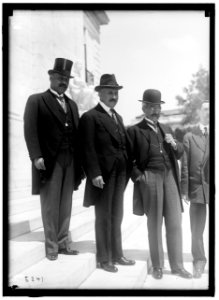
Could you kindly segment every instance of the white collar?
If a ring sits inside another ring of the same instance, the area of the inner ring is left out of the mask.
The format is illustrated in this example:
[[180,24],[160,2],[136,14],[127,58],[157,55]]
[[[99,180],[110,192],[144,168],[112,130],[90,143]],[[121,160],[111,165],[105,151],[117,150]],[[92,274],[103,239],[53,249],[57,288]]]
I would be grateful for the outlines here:
[[145,118],[145,119],[148,125],[151,129],[157,133],[157,126],[159,125],[156,124],[151,120],[146,117]]
[[106,105],[105,106],[105,102],[104,104],[101,100],[99,103],[106,112],[111,116],[112,116],[111,108]]
[[60,95],[54,90],[51,88],[50,87],[50,91],[57,97],[64,97],[64,94],[60,94]]
[[207,132],[209,132],[209,125],[204,125],[200,123],[199,122],[199,127],[203,134],[205,133],[205,128],[207,128]]

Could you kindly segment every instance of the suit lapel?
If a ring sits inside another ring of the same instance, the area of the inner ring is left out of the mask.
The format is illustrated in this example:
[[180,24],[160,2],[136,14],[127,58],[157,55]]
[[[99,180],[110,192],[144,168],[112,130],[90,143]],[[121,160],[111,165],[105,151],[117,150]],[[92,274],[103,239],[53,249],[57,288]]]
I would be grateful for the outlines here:
[[63,126],[65,122],[65,114],[63,112],[62,108],[57,101],[54,95],[48,90],[43,96],[43,101],[44,99],[45,104],[53,115],[57,118],[58,121],[62,123]]
[[74,100],[70,100],[66,95],[64,95],[66,102],[69,104],[70,110],[72,114],[73,121],[75,125],[76,129],[78,127],[79,119],[77,112],[72,102]]
[[117,132],[118,129],[116,127],[113,120],[112,119],[109,115],[102,107],[99,103],[95,108],[98,114],[98,117],[100,121],[105,128],[111,135],[112,136],[119,142],[119,138]]
[[141,134],[145,136],[147,139],[148,141],[149,135],[151,133],[148,134],[148,129],[149,131],[149,132],[153,131],[152,130],[147,124],[146,120],[144,119],[139,123],[136,125],[139,127]]
[[197,127],[193,130],[193,134],[192,136],[193,140],[197,147],[201,149],[204,153],[206,149],[206,143],[205,138],[202,133],[199,127]]

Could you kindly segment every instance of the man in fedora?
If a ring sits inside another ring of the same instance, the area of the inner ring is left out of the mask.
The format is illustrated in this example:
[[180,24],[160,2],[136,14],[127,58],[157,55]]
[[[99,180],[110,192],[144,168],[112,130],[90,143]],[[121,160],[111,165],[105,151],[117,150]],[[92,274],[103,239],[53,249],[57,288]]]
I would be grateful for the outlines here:
[[73,62],[67,59],[61,58],[55,58],[54,68],[48,71],[50,78],[50,87],[46,92],[31,95],[28,99],[24,114],[24,134],[30,158],[32,162],[32,194],[40,194],[42,219],[44,228],[46,257],[50,260],[56,260],[58,257],[58,253],[70,255],[78,254],[78,251],[69,249],[68,234],[71,214],[73,190],[77,189],[81,181],[83,175],[78,148],[78,126],[79,120],[78,109],[75,103],[64,94],[68,87]]
[[126,130],[125,130],[121,116],[113,109],[118,101],[118,91],[123,87],[117,84],[114,74],[103,74],[100,79],[100,84],[94,88],[98,93],[100,101],[94,108],[83,114],[80,120],[79,127],[81,141],[83,154],[84,169],[87,176],[84,199],[84,206],[88,207],[95,204],[95,227],[97,267],[101,268],[109,272],[117,272],[118,270],[115,264],[128,265],[134,265],[134,261],[126,259],[123,255],[122,245],[121,226],[123,215],[123,194],[128,180],[129,162],[129,153]]
[[134,214],[139,215],[146,214],[147,220],[150,254],[153,268],[152,275],[155,279],[160,279],[163,277],[164,257],[162,238],[162,223],[164,218],[165,222],[168,256],[172,273],[180,276],[184,278],[191,278],[191,274],[184,269],[183,265],[182,242],[181,217],[181,213],[183,209],[180,193],[179,182],[179,172],[177,160],[183,155],[183,145],[175,140],[172,135],[170,128],[159,123],[158,120],[160,116],[162,100],[160,91],[152,89],[144,91],[142,103],[142,109],[145,115],[143,121],[127,129],[130,137],[132,147],[133,161],[132,180],[134,181],[133,210]]
[[190,202],[190,206],[189,213],[190,211],[191,242],[191,247],[193,259],[193,278],[200,278],[204,271],[207,260],[204,247],[203,235],[206,222],[206,215],[207,205],[209,202],[209,101],[204,101],[200,106],[198,110],[199,118],[199,124],[193,128],[191,132],[186,133],[183,140],[184,148],[185,149],[182,160],[181,177],[181,186],[182,198],[186,203]]

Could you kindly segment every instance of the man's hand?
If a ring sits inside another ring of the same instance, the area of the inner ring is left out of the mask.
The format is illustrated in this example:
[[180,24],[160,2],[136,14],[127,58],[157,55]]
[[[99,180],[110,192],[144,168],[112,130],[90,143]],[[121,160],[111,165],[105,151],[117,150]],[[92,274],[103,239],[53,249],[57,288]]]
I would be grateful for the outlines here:
[[92,180],[92,184],[97,187],[103,189],[105,183],[104,182],[102,176],[98,176],[93,179]]
[[38,158],[34,159],[34,163],[35,167],[39,170],[46,170],[45,163],[44,165],[44,160],[41,156],[41,158]]
[[142,175],[140,175],[136,178],[136,182],[141,181],[141,182],[145,182],[146,184],[146,178],[144,172]]
[[165,134],[165,140],[166,142],[171,144],[171,145],[174,149],[175,151],[177,149],[177,145],[172,135],[173,134]]
[[186,204],[190,204],[189,203],[188,199],[186,195],[182,195],[182,202],[183,200]]

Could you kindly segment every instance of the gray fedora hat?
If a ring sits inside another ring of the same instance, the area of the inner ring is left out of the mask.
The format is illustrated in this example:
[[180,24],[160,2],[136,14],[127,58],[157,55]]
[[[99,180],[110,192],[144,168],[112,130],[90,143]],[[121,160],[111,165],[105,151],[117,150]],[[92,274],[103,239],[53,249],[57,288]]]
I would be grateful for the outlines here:
[[161,92],[155,89],[147,89],[149,90],[145,90],[143,94],[143,98],[142,100],[138,100],[138,101],[146,103],[157,104],[161,104],[165,103],[165,102],[161,100]]
[[109,88],[118,89],[118,90],[124,87],[122,86],[120,86],[117,82],[114,74],[103,74],[100,79],[100,83],[99,85],[95,87],[95,91],[99,91],[102,88]]

